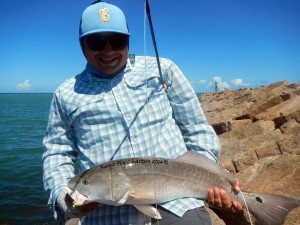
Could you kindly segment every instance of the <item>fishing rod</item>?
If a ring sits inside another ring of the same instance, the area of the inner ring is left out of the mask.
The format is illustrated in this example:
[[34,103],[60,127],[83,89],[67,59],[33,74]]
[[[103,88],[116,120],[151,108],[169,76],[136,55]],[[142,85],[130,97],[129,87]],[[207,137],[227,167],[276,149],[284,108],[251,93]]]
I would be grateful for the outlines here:
[[155,52],[156,58],[157,63],[160,77],[163,82],[163,80],[162,73],[160,63],[157,47],[154,31],[152,23],[151,15],[150,11],[150,7],[148,1],[149,0],[145,0],[146,6],[146,11],[148,19],[151,35],[154,48]]

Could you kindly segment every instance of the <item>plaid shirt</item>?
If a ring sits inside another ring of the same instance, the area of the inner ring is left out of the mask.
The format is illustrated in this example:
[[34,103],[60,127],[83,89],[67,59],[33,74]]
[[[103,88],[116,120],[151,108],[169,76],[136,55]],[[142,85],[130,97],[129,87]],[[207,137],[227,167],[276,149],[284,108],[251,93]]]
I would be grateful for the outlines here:
[[[49,204],[53,205],[59,193],[64,190],[68,182],[75,174],[75,162],[79,167],[79,173],[98,164],[114,159],[151,156],[169,158],[174,158],[189,150],[197,151],[217,162],[219,157],[220,143],[212,127],[208,124],[197,97],[188,81],[178,67],[168,59],[161,58],[161,64],[163,80],[160,79],[155,57],[137,57],[132,65],[128,59],[125,69],[112,79],[102,79],[97,77],[85,70],[74,78],[66,80],[55,92],[51,106],[47,130],[43,141],[45,151],[43,155],[44,175],[44,187],[50,193]],[[99,208],[81,219],[81,224],[107,224],[111,225],[130,224],[144,224],[144,215],[131,206],[127,205],[115,207],[102,204]],[[185,198],[161,204],[165,208],[181,217],[187,210],[203,206],[203,201],[190,198]],[[163,82],[169,86],[167,90],[163,90]]]

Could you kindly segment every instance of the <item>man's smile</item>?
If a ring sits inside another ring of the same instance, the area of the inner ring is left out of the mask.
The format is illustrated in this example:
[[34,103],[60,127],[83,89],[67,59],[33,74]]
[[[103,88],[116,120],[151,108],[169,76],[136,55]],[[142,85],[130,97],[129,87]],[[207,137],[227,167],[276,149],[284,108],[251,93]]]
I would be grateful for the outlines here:
[[120,57],[113,57],[111,58],[99,58],[100,61],[105,64],[109,64],[114,62]]

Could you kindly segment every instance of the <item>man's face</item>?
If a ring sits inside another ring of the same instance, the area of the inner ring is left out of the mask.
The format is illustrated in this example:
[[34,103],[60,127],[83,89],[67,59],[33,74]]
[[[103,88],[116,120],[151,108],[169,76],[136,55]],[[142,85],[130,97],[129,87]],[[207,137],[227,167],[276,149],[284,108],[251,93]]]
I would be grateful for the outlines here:
[[89,64],[93,66],[96,70],[102,73],[110,75],[115,73],[119,71],[125,64],[128,58],[128,36],[115,33],[102,33],[100,34],[90,35],[85,38],[83,43],[84,45],[84,53],[87,60]]

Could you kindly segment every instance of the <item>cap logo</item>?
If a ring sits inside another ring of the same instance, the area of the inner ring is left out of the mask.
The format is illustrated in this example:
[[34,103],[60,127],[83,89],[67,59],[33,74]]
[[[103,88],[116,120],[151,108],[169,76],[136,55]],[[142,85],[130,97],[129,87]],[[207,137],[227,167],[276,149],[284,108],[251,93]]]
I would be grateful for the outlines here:
[[109,9],[107,8],[102,8],[104,9],[100,9],[98,13],[99,13],[100,16],[101,14],[101,22],[108,22],[110,19],[110,15],[107,13],[109,13]]

